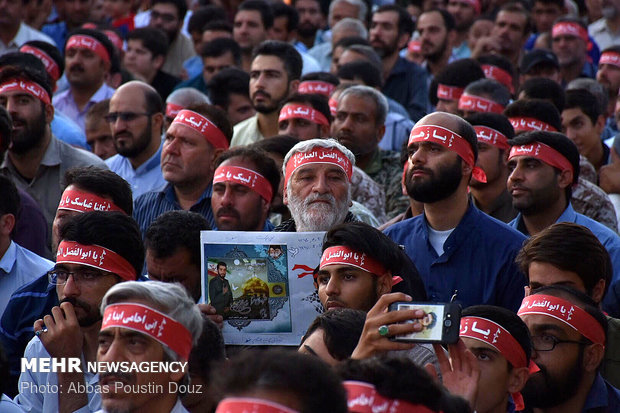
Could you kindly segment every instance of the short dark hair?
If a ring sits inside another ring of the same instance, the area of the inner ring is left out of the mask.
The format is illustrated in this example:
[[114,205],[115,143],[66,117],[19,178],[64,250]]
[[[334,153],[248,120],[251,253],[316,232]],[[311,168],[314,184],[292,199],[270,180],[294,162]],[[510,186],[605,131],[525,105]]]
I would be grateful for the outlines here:
[[268,139],[264,139],[256,142],[251,145],[253,147],[259,148],[269,153],[275,153],[279,155],[284,159],[286,155],[296,144],[300,142],[298,138],[288,135],[277,135],[273,137]]
[[241,63],[241,50],[237,42],[230,38],[220,37],[213,40],[202,45],[201,50],[201,58],[210,57],[218,57],[222,56],[228,52],[232,54],[234,62],[238,67]]
[[337,72],[337,76],[342,79],[354,81],[357,77],[361,79],[364,85],[375,88],[380,88],[382,85],[382,76],[380,70],[374,65],[370,61],[360,60],[358,61],[354,61],[340,66]]
[[178,13],[178,17],[180,21],[183,21],[187,12],[187,4],[185,0],[152,0],[152,4],[151,7],[157,4],[171,4],[176,7]]
[[127,41],[132,40],[140,40],[143,46],[150,51],[153,57],[163,56],[165,57],[168,51],[168,38],[164,32],[159,29],[151,27],[141,27],[129,32],[127,36]]
[[453,15],[446,10],[437,8],[433,8],[422,12],[421,14],[427,14],[435,12],[440,14],[447,32],[454,31],[456,27],[456,23]]
[[[288,43],[274,40],[268,40],[263,42],[254,49],[252,56],[253,59],[260,55],[269,55],[278,57],[283,63],[288,76],[289,81],[300,79],[301,75],[303,62],[301,56],[294,46]],[[258,0],[246,0],[246,2],[253,1],[260,1]]]
[[52,58],[59,68],[60,72],[60,76],[62,76],[65,67],[64,63],[64,59],[62,55],[56,46],[47,42],[38,40],[33,40],[27,42],[23,44],[20,48],[24,46],[30,46],[35,47],[43,51]]
[[607,291],[613,274],[612,265],[609,253],[596,236],[586,227],[572,223],[555,223],[527,240],[516,257],[516,261],[521,271],[529,278],[529,268],[532,262],[548,263],[562,270],[576,273],[582,281],[587,294],[591,296],[594,288],[601,278],[605,281],[605,294]]
[[0,106],[0,159],[4,159],[4,155],[9,145],[11,135],[13,126],[12,119],[7,110],[2,106]]
[[[518,100],[508,105],[504,111],[504,115],[509,118],[518,117],[531,117],[546,123],[553,127],[558,131],[562,129],[561,122],[561,115],[554,105],[545,100],[539,99],[526,99],[524,100]],[[516,129],[515,133],[519,133]]]
[[[607,318],[604,314],[598,307],[597,303],[594,302],[591,297],[579,291],[564,285],[553,285],[549,286],[544,286],[533,291],[531,295],[539,294],[543,294],[565,299],[581,308],[594,318],[598,324],[602,327],[606,338],[608,331],[608,323]],[[584,336],[584,340],[590,343],[592,342]]]
[[166,212],[157,217],[149,226],[145,234],[144,242],[146,249],[153,252],[156,258],[160,258],[165,259],[177,253],[180,248],[185,248],[190,254],[191,264],[200,269],[201,263],[200,231],[205,231],[211,229],[206,219],[200,214],[193,212],[180,210]]
[[227,267],[227,264],[225,262],[221,261],[217,263],[217,267],[219,268],[220,266]]
[[346,246],[356,251],[360,252],[377,261],[388,271],[403,278],[403,282],[395,285],[398,289],[411,295],[414,301],[426,301],[427,297],[423,282],[415,266],[404,251],[395,243],[383,233],[367,224],[360,222],[352,222],[335,226],[326,233],[321,251],[333,246]]
[[275,162],[268,155],[264,150],[255,147],[241,146],[233,148],[221,153],[215,161],[215,167],[218,167],[225,161],[232,158],[240,158],[251,162],[255,165],[255,170],[269,181],[272,191],[272,199],[278,192],[280,181],[280,172]]
[[480,113],[475,113],[465,118],[464,119],[473,126],[486,126],[496,130],[505,135],[508,139],[512,139],[514,136],[514,129],[508,119],[504,115],[495,113],[486,113],[478,112]]
[[13,181],[7,176],[0,174],[0,192],[3,196],[0,196],[0,216],[7,214],[13,214],[17,219],[17,215],[20,208],[20,198],[16,187]]
[[228,118],[227,114],[220,109],[213,105],[201,103],[202,104],[197,104],[189,105],[186,109],[196,112],[205,117],[215,125],[224,135],[229,144],[231,140],[233,133],[233,129],[231,124]]
[[[118,55],[115,47],[109,39],[106,34],[101,31],[93,29],[87,29],[79,28],[69,33],[66,39],[63,51],[66,51],[66,45],[70,38],[75,35],[84,35],[92,37],[102,44],[108,53],[110,60],[110,70],[115,67],[120,68],[120,59]],[[173,1],[171,0],[165,0],[168,1]]]
[[432,104],[436,105],[438,101],[437,94],[437,88],[439,84],[457,87],[464,88],[469,84],[477,80],[485,78],[484,72],[479,64],[476,60],[467,58],[469,59],[460,59],[448,64],[441,72],[439,72],[429,87],[429,98]]
[[203,33],[206,31],[225,31],[232,34],[233,32],[233,28],[232,26],[228,21],[224,20],[214,20],[205,24],[202,29]]
[[540,77],[536,77],[527,80],[521,85],[517,96],[524,92],[528,99],[539,99],[551,101],[559,113],[563,111],[565,103],[565,92],[561,85],[550,79]]
[[250,77],[248,73],[238,68],[227,68],[222,70],[213,77],[209,83],[209,88],[212,104],[227,108],[230,102],[229,96],[232,94],[237,94],[249,97],[249,83]]
[[305,104],[310,106],[314,109],[318,111],[325,116],[328,121],[331,125],[332,118],[327,98],[323,95],[315,94],[303,94],[295,93],[284,101],[283,105],[286,105],[288,103],[293,102]]
[[269,349],[258,353],[249,350],[233,358],[219,371],[213,374],[220,386],[220,397],[241,395],[256,390],[261,390],[283,392],[293,395],[300,405],[300,411],[306,413],[322,413],[326,411],[333,413],[348,413],[346,393],[336,373],[326,364],[317,358],[295,352],[276,349]]
[[163,100],[155,88],[143,82],[142,91],[144,95],[145,107],[146,112],[152,114],[165,113],[165,106]]
[[311,72],[305,74],[301,76],[301,81],[321,81],[332,84],[332,85],[336,86],[340,83],[338,77],[333,74],[329,72]]
[[[530,144],[536,142],[540,142],[556,150],[569,161],[573,168],[573,184],[577,184],[578,180],[580,167],[579,166],[579,153],[575,144],[563,134],[557,132],[537,131],[532,131],[519,134],[508,142],[512,146]],[[570,184],[566,189],[570,190]],[[570,199],[569,195],[566,199]]]
[[398,34],[400,35],[405,33],[411,35],[415,28],[415,25],[412,19],[410,14],[403,7],[396,4],[386,4],[381,6],[374,11],[373,15],[379,13],[392,11],[398,13]]
[[465,89],[465,93],[472,95],[479,96],[483,95],[494,102],[495,102],[504,107],[509,104],[511,96],[509,90],[502,84],[492,79],[484,78],[486,79],[480,79],[469,84]]
[[470,316],[484,318],[494,322],[498,324],[506,330],[518,343],[523,350],[526,356],[526,361],[529,363],[532,351],[532,346],[529,331],[527,326],[516,313],[505,308],[491,305],[477,305],[466,308],[462,312],[462,317]]
[[572,89],[566,91],[566,98],[564,110],[576,108],[580,109],[590,120],[593,125],[597,122],[598,118],[603,114],[603,111],[596,96],[587,90],[583,89]]
[[324,342],[330,356],[339,361],[347,360],[350,357],[357,345],[362,333],[366,317],[366,312],[347,308],[337,308],[318,315],[308,328],[301,341],[303,343],[312,334],[317,330],[322,330],[324,333]]
[[132,217],[120,212],[102,212],[98,211],[79,214],[67,221],[60,229],[60,239],[74,241],[84,245],[97,245],[108,249],[118,254],[130,263],[138,276],[142,272],[144,261],[144,247],[139,227]]
[[111,197],[114,204],[124,211],[127,215],[131,216],[133,212],[133,204],[132,191],[130,186],[125,180],[115,173],[110,170],[92,166],[86,167],[77,167],[70,169],[65,172],[64,180],[65,188],[71,185],[76,186],[85,191],[101,196]]
[[270,6],[266,1],[262,0],[244,0],[239,6],[237,12],[242,11],[255,11],[259,12],[264,28],[267,29],[271,28],[273,25],[273,15],[272,10]]
[[388,353],[365,359],[349,359],[338,365],[335,369],[344,381],[348,380],[365,382],[374,385],[378,393],[386,398],[402,400],[413,404],[422,405],[435,412],[454,413],[462,413],[471,411],[466,401],[457,396],[453,396],[435,380],[428,373],[424,368],[415,364],[410,358],[403,356],[396,356]]
[[562,9],[564,8],[564,0],[535,0],[532,2],[532,6],[533,6],[537,3],[541,3],[547,5],[555,5]]
[[347,48],[350,46],[355,45],[361,45],[370,46],[370,42],[366,39],[362,37],[354,36],[349,36],[347,37],[341,38],[333,47],[334,49],[338,47],[342,47]]
[[209,4],[209,5],[199,7],[198,9],[194,11],[189,19],[187,29],[189,33],[199,32],[203,33],[205,25],[206,25],[214,21],[226,20],[228,17],[226,11],[222,8],[218,6]]
[[279,17],[287,17],[287,31],[290,32],[296,29],[298,25],[299,21],[299,14],[296,9],[282,2],[273,2],[270,4],[274,20]]

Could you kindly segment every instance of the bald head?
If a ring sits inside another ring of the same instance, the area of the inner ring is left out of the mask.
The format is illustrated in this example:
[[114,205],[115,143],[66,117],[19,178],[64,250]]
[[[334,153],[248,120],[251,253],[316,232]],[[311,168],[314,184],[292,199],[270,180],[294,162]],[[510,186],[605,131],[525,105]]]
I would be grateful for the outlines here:
[[194,88],[187,87],[178,89],[171,93],[166,100],[166,103],[170,103],[178,105],[185,107],[196,104],[212,104],[208,96]]
[[462,118],[453,114],[445,112],[434,112],[427,115],[420,119],[416,124],[416,126],[429,125],[434,125],[443,127],[459,135],[469,143],[474,153],[474,159],[477,160],[478,153],[476,132],[470,124]]
[[124,100],[131,96],[139,95],[143,99],[141,107],[144,107],[146,113],[163,113],[164,109],[162,99],[156,90],[150,85],[141,81],[134,80],[121,85],[115,92],[111,99],[111,104],[116,100]]

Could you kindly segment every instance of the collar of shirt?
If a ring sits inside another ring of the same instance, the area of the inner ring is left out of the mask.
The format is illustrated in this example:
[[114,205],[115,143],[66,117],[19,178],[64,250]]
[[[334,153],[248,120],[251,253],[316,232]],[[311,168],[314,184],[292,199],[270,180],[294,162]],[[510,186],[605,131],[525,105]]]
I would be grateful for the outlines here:
[[[174,185],[168,184],[163,190],[163,194],[166,200],[178,207],[178,209],[182,209],[179,204],[174,190]],[[211,183],[203,193],[199,199],[193,206],[199,204],[205,200],[209,200],[209,204],[212,196],[212,192],[213,188]]]
[[126,164],[127,167],[131,170],[133,170],[136,176],[144,174],[151,170],[155,168],[160,168],[161,155],[163,140],[158,149],[150,158],[137,168],[134,170],[128,158],[121,156],[122,162]]
[[12,240],[7,250],[0,260],[0,270],[4,271],[5,275],[12,271],[16,258],[16,252],[17,248],[15,243]]
[[376,149],[368,165],[364,170],[366,174],[370,175],[378,173],[383,167],[383,151],[380,149]]
[[[439,260],[439,262],[447,261],[456,248],[458,246],[462,244],[476,226],[476,222],[480,214],[482,214],[473,204],[470,199],[468,207],[463,217],[446,240],[444,244],[444,252]],[[429,224],[424,213],[424,237],[427,243],[430,243],[429,238]],[[434,247],[430,249],[434,252]]]
[[591,387],[582,410],[584,412],[597,408],[606,407],[608,406],[608,393],[605,381],[600,374],[597,374]]

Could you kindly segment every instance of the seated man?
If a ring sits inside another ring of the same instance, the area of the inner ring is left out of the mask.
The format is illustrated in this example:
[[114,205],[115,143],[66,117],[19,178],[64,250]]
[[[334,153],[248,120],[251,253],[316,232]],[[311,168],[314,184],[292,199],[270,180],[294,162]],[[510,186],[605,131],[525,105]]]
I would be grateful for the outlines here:
[[533,349],[532,360],[541,369],[530,376],[522,392],[526,406],[542,413],[561,411],[618,411],[620,407],[620,391],[606,382],[598,371],[604,355],[607,332],[607,320],[601,311],[597,309],[594,302],[586,295],[564,286],[541,287],[525,298],[518,312],[530,331]]
[[[193,344],[197,344],[203,325],[203,320],[199,311],[185,290],[179,284],[167,284],[151,281],[120,284],[110,289],[103,298],[101,305],[103,319],[98,337],[97,361],[110,363],[124,361],[132,363],[153,362],[188,362]],[[173,413],[187,412],[183,406],[179,397],[180,393],[201,393],[207,390],[200,385],[190,385],[188,370],[172,371],[164,373],[148,372],[136,372],[124,373],[111,371],[100,373],[101,397],[104,412],[131,411]],[[143,319],[142,323],[131,317],[121,317],[125,313],[137,314]],[[153,391],[132,391],[126,389],[141,388],[146,386]],[[149,323],[156,323],[158,329],[148,328]]]

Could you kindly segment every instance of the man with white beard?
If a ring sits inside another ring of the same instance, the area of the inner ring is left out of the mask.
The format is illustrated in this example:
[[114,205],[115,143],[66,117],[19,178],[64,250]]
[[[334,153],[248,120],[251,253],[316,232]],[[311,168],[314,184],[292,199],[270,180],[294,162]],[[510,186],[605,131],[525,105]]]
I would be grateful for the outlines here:
[[350,182],[355,159],[353,153],[333,139],[313,139],[300,142],[293,147],[286,156],[283,163],[283,172],[285,177],[284,186],[283,203],[289,207],[292,218],[279,225],[273,231],[293,232],[327,231],[333,226],[340,223],[355,221],[355,217],[348,210],[351,205]]

